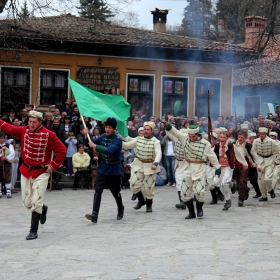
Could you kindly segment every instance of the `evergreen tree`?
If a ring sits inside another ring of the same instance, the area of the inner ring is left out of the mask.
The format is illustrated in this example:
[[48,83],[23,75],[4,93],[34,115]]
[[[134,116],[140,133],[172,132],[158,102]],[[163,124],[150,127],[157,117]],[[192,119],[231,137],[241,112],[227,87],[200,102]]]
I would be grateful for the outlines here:
[[114,17],[114,14],[113,14],[104,0],[80,0],[80,7],[76,7],[80,10],[79,12],[80,16],[86,18],[90,19],[94,19],[94,21],[109,22],[108,20],[110,17]]
[[[225,28],[227,32],[228,38],[232,43],[244,43],[245,23],[245,17],[253,15],[266,17],[269,21],[272,17],[271,0],[218,0],[216,6],[216,11],[217,19],[222,20]],[[277,27],[273,29],[277,32],[277,28]],[[279,6],[277,12],[279,15]]]
[[211,33],[211,27],[213,15],[212,14],[212,5],[211,0],[187,0],[188,5],[184,9],[184,16],[182,22],[182,26],[183,32],[186,36],[195,37],[199,37],[207,35]]
[[21,8],[21,12],[19,13],[19,17],[22,18],[29,18],[30,16],[30,12],[28,10],[27,3],[26,0]]

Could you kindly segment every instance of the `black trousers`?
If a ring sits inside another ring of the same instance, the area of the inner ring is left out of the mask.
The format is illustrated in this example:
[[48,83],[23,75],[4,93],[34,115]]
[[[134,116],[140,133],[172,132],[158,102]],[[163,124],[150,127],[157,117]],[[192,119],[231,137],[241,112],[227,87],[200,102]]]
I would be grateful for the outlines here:
[[95,183],[95,192],[101,194],[102,194],[104,189],[110,189],[111,192],[114,197],[118,197],[118,195],[121,189],[121,183],[122,175],[107,175],[99,174],[98,172],[97,177]]
[[260,189],[258,183],[258,175],[257,168],[249,167],[249,172],[248,176],[249,180],[257,194],[261,194]]
[[88,180],[89,174],[87,170],[83,171],[76,171],[75,173],[74,184],[74,188],[77,188],[78,186],[78,184],[81,178],[83,177],[85,182],[85,184],[88,188],[89,187],[89,183]]

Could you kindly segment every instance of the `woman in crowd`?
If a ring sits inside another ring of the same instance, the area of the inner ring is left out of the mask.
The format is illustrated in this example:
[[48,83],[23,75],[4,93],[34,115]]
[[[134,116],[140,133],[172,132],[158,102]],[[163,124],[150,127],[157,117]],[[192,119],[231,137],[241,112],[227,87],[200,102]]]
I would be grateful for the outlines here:
[[20,155],[20,150],[19,146],[14,139],[9,139],[8,142],[8,144],[13,145],[15,153],[14,161],[11,164],[11,187],[12,193],[17,193],[17,191],[13,189],[17,180],[18,174],[18,170]]
[[73,129],[73,125],[71,123],[71,117],[68,115],[64,117],[64,122],[62,123],[61,124],[65,132],[68,132],[68,136],[70,131],[71,133]]
[[51,112],[46,112],[45,114],[45,118],[42,123],[42,125],[48,129],[50,129],[51,125],[52,127],[53,117],[53,113]]
[[89,189],[89,184],[88,179],[89,175],[88,173],[89,169],[88,168],[90,164],[90,157],[84,150],[84,145],[80,143],[79,145],[78,143],[78,152],[73,155],[72,160],[75,176],[73,190],[76,190],[78,186],[79,182],[82,176],[84,179],[85,184]]

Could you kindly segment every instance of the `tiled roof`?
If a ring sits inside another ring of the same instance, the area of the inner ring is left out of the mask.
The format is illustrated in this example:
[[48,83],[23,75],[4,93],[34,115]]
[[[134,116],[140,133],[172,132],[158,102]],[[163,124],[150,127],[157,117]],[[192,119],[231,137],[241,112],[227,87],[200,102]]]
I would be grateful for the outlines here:
[[177,36],[169,34],[121,26],[98,22],[96,23],[92,20],[79,17],[69,14],[57,16],[40,18],[31,18],[23,20],[4,20],[0,21],[1,25],[0,36],[8,36],[23,37],[27,39],[49,39],[57,41],[85,42],[94,43],[112,44],[138,46],[147,46],[167,48],[173,48],[199,50],[221,51],[225,51],[237,53],[256,54],[253,49],[241,47],[241,46],[188,37],[184,36]]
[[271,84],[280,83],[280,60],[276,60],[272,61],[263,61],[257,62],[251,65],[242,66],[238,66],[234,69],[233,76],[233,86],[247,86],[252,85]]
[[280,35],[276,35],[273,39],[269,41],[263,53],[264,56],[258,60],[250,63],[247,66],[246,64],[242,65],[236,65],[234,69],[233,78],[233,86],[243,86],[280,83]]

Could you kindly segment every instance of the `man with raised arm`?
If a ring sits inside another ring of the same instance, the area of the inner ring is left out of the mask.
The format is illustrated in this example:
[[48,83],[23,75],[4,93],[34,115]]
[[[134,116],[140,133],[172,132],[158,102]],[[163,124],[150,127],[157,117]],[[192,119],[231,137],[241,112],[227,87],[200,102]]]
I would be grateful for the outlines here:
[[170,132],[174,136],[181,142],[184,150],[184,162],[179,168],[178,172],[182,172],[182,185],[181,196],[182,200],[186,205],[188,207],[189,213],[184,219],[189,219],[196,218],[196,215],[193,203],[193,197],[192,199],[193,191],[196,196],[196,200],[197,217],[201,218],[203,215],[203,210],[202,208],[204,203],[205,193],[206,165],[205,163],[208,157],[211,164],[215,167],[216,171],[216,175],[220,175],[221,171],[221,167],[216,156],[214,152],[211,148],[211,144],[207,140],[203,139],[199,131],[199,127],[195,125],[190,125],[188,129],[188,134],[183,133],[179,131],[175,128],[168,122],[164,120],[166,126],[166,130]]
[[[28,126],[13,126],[0,119],[0,129],[17,139],[21,140],[21,155],[23,162],[20,168],[21,178],[22,199],[24,206],[32,212],[30,234],[25,238],[28,240],[36,239],[38,236],[37,232],[39,223],[43,224],[46,222],[47,206],[43,204],[44,195],[47,188],[50,173],[58,169],[65,159],[66,153],[66,148],[62,142],[57,138],[56,134],[42,126],[43,113],[36,111],[30,111],[29,115]],[[52,152],[56,153],[55,156],[52,160]]]

